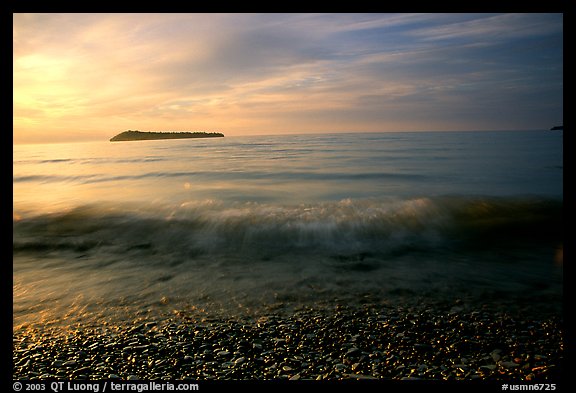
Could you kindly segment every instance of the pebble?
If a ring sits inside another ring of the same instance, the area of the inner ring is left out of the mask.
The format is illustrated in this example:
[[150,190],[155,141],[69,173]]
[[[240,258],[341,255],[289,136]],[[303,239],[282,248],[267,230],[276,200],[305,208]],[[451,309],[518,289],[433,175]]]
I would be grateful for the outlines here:
[[501,354],[501,350],[495,350],[490,353],[490,354],[495,363],[497,362],[501,359],[500,352]]
[[344,374],[346,378],[361,380],[373,380],[378,378],[373,377],[373,376],[357,374],[350,373],[348,374]]
[[97,348],[101,345],[100,343],[96,342],[87,347],[87,349],[92,350],[96,349]]
[[503,367],[508,368],[514,368],[519,366],[519,364],[513,362],[507,361],[499,361],[501,362],[497,363]]
[[79,375],[83,375],[85,373],[89,373],[91,371],[90,367],[84,367],[74,370],[74,374]]
[[[528,321],[504,314],[485,311],[450,313],[449,309],[420,307],[362,306],[351,308],[343,306],[337,308],[305,308],[284,314],[272,312],[257,318],[228,318],[197,316],[182,312],[166,318],[122,324],[78,328],[70,334],[54,328],[16,330],[13,335],[13,379],[100,379],[157,380],[183,379],[212,380],[230,379],[273,380],[389,379],[400,380],[428,379],[435,380],[469,380],[505,378],[537,382],[552,380],[560,374],[557,365],[563,362],[562,324],[560,319],[553,316],[540,320],[533,318]],[[531,326],[529,335],[525,334],[527,326]]]
[[491,371],[495,370],[498,367],[495,365],[484,365],[479,368],[482,369],[483,369]]
[[361,352],[361,350],[355,347],[353,347],[347,350],[349,351],[346,352],[346,356],[356,356],[360,354]]

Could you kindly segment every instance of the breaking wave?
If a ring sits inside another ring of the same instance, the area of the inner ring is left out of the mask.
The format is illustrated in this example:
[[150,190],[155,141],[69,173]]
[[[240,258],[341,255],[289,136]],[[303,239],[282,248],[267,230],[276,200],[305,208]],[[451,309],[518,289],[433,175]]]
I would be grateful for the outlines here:
[[66,211],[48,214],[34,214],[14,211],[14,253],[39,253],[62,252],[88,253],[101,251],[114,255],[136,252],[174,257],[181,263],[199,256],[222,255],[269,259],[289,255],[312,255],[338,258],[363,255],[394,256],[419,253],[440,253],[515,247],[531,247],[538,244],[558,243],[562,241],[562,201],[553,199],[508,197],[461,197],[454,196],[386,201],[345,199],[341,201],[292,206],[252,203],[225,204],[217,201],[191,202],[176,207],[162,206],[85,205]]

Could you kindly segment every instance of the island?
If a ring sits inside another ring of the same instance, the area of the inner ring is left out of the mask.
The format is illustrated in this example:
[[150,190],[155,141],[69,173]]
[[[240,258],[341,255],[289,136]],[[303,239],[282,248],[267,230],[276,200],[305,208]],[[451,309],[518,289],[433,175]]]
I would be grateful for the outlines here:
[[555,126],[550,129],[551,131],[558,130],[563,130],[563,125],[561,126]]
[[122,141],[150,140],[171,139],[198,138],[205,138],[224,137],[223,133],[215,132],[148,132],[133,130],[129,130],[120,133],[110,139],[111,142]]

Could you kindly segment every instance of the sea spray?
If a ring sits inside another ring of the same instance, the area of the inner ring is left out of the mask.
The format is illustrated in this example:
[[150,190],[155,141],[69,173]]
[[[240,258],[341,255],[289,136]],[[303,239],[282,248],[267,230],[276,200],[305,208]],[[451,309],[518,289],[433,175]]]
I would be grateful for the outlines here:
[[334,301],[357,304],[367,300],[405,304],[449,301],[457,297],[476,304],[529,304],[532,308],[560,307],[562,298],[563,220],[563,157],[561,133],[535,132],[458,132],[264,136],[142,141],[135,143],[101,142],[14,146],[13,187],[13,257],[14,327],[37,323],[61,325],[113,319],[193,307],[230,314],[274,306],[295,307]]
[[13,252],[100,252],[120,255],[125,252],[160,253],[164,255],[180,255],[185,259],[193,253],[197,255],[237,255],[258,256],[261,252],[292,253],[323,255],[362,253],[385,254],[414,250],[433,252],[453,251],[488,247],[495,243],[511,247],[537,243],[559,242],[562,238],[562,202],[556,199],[524,197],[458,197],[453,196],[400,200],[350,200],[300,205],[272,205],[253,203],[228,204],[215,202],[183,205],[173,208],[166,206],[153,211],[148,209],[128,210],[121,204],[115,207],[91,205],[53,214],[29,215],[22,213],[14,223]]

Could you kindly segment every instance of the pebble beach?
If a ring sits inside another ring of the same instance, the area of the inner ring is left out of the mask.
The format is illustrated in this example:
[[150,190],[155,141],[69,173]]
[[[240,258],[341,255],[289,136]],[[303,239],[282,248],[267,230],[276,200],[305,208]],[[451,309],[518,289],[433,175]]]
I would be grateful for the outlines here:
[[195,312],[174,310],[171,315],[161,318],[137,317],[132,321],[61,327],[29,327],[20,329],[13,334],[13,379],[49,379],[194,380],[199,381],[222,380],[405,380],[447,381],[468,380],[554,382],[560,378],[563,361],[563,325],[560,316],[525,317],[486,306],[471,309],[457,303],[444,306],[419,305],[414,306],[376,305],[303,307],[289,312],[270,311],[259,315],[223,318]]

